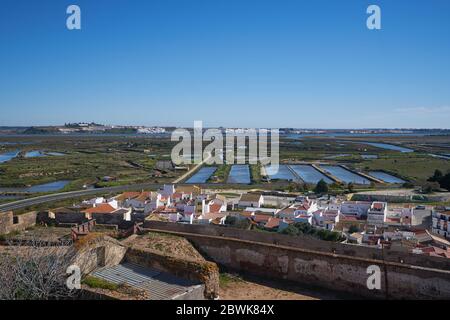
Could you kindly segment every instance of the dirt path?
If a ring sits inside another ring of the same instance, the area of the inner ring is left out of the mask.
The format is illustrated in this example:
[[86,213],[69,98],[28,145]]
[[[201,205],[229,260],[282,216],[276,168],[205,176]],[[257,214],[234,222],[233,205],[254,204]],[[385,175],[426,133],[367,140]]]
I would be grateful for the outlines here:
[[219,295],[221,300],[323,300],[334,300],[339,299],[335,294],[319,290],[308,289],[295,285],[282,284],[275,281],[264,280],[264,281],[246,278],[248,279],[229,280],[225,283],[221,282]]

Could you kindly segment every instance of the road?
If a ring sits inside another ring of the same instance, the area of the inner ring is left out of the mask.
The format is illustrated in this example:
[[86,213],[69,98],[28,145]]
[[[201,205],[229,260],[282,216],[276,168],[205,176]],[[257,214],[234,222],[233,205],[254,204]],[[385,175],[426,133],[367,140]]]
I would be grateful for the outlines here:
[[[99,194],[115,193],[119,193],[127,191],[140,190],[155,190],[162,187],[162,184],[157,184],[150,183],[146,184],[139,184],[120,186],[74,191],[44,195],[26,199],[19,200],[3,204],[0,205],[0,212],[15,210],[24,208],[39,204],[48,203],[63,200],[87,196],[91,196]],[[210,183],[206,184],[195,184],[203,188],[217,188],[230,187],[230,185],[225,183],[220,184],[216,183]]]
[[83,190],[66,192],[46,195],[25,199],[19,200],[12,202],[0,205],[0,211],[7,211],[19,209],[38,204],[74,198],[91,195],[95,195],[101,193],[113,193],[117,192],[118,193],[130,190],[149,189],[153,189],[158,188],[162,186],[161,184],[137,184],[133,185],[119,186],[112,187],[100,188]]
[[[132,190],[157,189],[162,187],[162,184],[143,183],[145,184],[138,184],[122,186],[109,187],[92,189],[75,191],[45,195],[16,201],[0,205],[0,211],[10,211],[28,207],[39,204],[75,198],[92,195],[107,193],[118,193]],[[172,182],[175,184],[183,180],[187,177],[200,168],[211,156],[210,152],[205,159],[190,170]],[[198,184],[198,186],[207,187],[211,185],[218,187],[224,186],[219,184]]]
[[193,173],[202,166],[205,162],[211,158],[211,153],[208,153],[208,156],[195,166],[190,170],[184,174],[173,181],[174,184],[178,183],[181,181],[182,181]]

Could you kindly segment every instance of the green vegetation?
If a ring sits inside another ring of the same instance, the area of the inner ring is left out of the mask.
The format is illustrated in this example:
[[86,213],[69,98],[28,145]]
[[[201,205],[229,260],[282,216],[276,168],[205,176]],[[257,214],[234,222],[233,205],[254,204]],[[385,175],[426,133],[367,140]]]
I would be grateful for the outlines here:
[[222,287],[229,285],[234,282],[241,282],[243,281],[240,277],[226,273],[220,273],[219,276],[219,286]]
[[[209,180],[211,182],[223,183],[226,182],[228,175],[231,169],[231,165],[223,164],[221,165],[219,165],[217,169],[213,175]],[[214,176],[216,178],[213,180]]]
[[428,181],[431,183],[439,184],[438,185],[439,187],[447,190],[450,191],[450,171],[446,174],[445,175],[439,170],[435,170],[434,175],[427,180]]
[[[79,203],[83,201],[88,197],[93,197],[98,196],[109,197],[117,194],[112,193],[105,193],[100,189],[99,188],[99,193],[88,196],[85,196],[73,198],[62,200],[51,202],[29,206],[21,209],[14,210],[14,213],[17,215],[32,211],[39,211],[46,210],[50,208],[69,207],[73,205],[75,203]],[[139,191],[141,190],[137,190],[135,191]]]
[[120,287],[118,284],[113,283],[106,280],[102,279],[92,276],[87,276],[83,279],[82,283],[92,288],[97,288],[110,290],[115,291]]
[[339,242],[343,240],[343,238],[340,233],[323,229],[314,228],[314,227],[307,223],[301,223],[296,223],[290,224],[287,228],[283,229],[280,233],[292,236],[305,235],[309,235],[322,240],[326,241]]
[[255,165],[251,165],[250,167],[251,181],[255,184],[260,183],[261,179],[261,164],[259,163]]
[[[0,144],[0,153],[18,150],[22,153],[13,160],[0,164],[0,186],[4,188],[18,188],[63,180],[72,181],[62,191],[80,190],[85,186],[107,187],[140,183],[166,183],[172,181],[180,172],[155,170],[158,160],[169,159],[172,148],[176,143],[165,137],[118,135],[114,136],[96,135],[92,136],[36,135],[29,135],[20,137],[2,137],[2,141],[14,144]],[[280,138],[280,162],[307,162],[324,161],[331,164],[344,164],[353,169],[362,171],[381,170],[412,182],[408,187],[425,183],[437,168],[445,176],[450,170],[450,161],[429,156],[429,153],[441,154],[449,152],[450,136],[430,136],[428,137],[344,137],[339,139],[328,137],[305,137],[301,139]],[[261,164],[250,166],[252,182],[250,186],[239,185],[227,187],[235,187],[240,189],[253,188],[257,185],[268,190],[287,190],[298,192],[305,192],[314,187],[294,184],[290,185],[287,181],[273,181],[266,183],[261,181]],[[417,152],[405,153],[382,149],[362,143],[363,141],[384,142],[413,148]],[[224,183],[227,179],[231,165],[224,164],[219,166],[210,182]],[[37,150],[63,153],[63,156],[47,156],[31,158],[23,158],[24,152]],[[336,185],[328,186],[330,192],[340,193],[345,192],[361,191],[361,186]],[[362,154],[375,154],[378,159],[361,159]],[[30,132],[41,133],[46,127],[30,128]],[[372,184],[371,189],[386,187],[381,184]],[[448,189],[448,183],[443,182],[440,187]],[[110,181],[102,178],[107,176],[111,177]],[[0,199],[3,202],[8,200]]]
[[[112,137],[104,136],[95,137],[89,136],[72,137],[60,136],[31,136],[18,138],[4,138],[10,142],[18,144],[0,146],[0,153],[18,150],[22,151],[18,157],[0,164],[0,187],[23,187],[63,180],[72,181],[62,191],[79,190],[85,185],[95,185],[100,187],[157,181],[161,183],[170,181],[179,174],[171,171],[161,173],[156,177],[154,172],[156,161],[169,154],[173,145],[169,139],[157,138],[117,136]],[[46,152],[57,152],[65,154],[60,156],[49,155],[31,158],[23,158],[24,152],[39,150]],[[110,176],[114,179],[107,183],[101,179],[106,176]],[[156,154],[158,158],[152,158],[148,154]]]
[[289,192],[308,192],[309,190],[309,186],[306,184],[295,182],[290,182],[286,190]]
[[0,237],[0,241],[5,241],[9,239],[19,235],[21,232],[17,230],[15,230],[7,234],[1,234]]
[[250,228],[250,223],[248,219],[240,219],[234,216],[227,216],[225,220],[225,224],[233,227],[242,229],[246,229],[246,230]]
[[328,185],[322,178],[317,184],[314,190],[314,192],[318,194],[322,194],[327,193],[329,189],[328,190]]
[[446,172],[450,171],[450,161],[444,159],[434,158],[430,156],[421,154],[403,154],[399,153],[388,158],[373,159],[359,164],[355,164],[355,167],[361,170],[382,170],[407,179],[408,180],[419,182],[424,182],[432,175],[436,169]]

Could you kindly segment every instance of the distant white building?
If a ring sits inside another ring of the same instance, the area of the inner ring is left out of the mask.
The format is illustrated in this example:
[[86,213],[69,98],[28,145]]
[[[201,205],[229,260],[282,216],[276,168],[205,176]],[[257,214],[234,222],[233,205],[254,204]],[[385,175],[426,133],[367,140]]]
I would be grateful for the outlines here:
[[260,214],[264,215],[275,216],[279,209],[273,208],[262,208],[248,207],[246,208],[245,208],[244,212],[248,212],[256,214]]
[[333,231],[336,225],[339,221],[339,210],[317,210],[317,211],[313,213],[313,225],[317,227],[325,229],[331,231]]
[[299,216],[312,216],[312,214],[318,210],[317,202],[304,197],[301,202],[297,202],[294,204],[288,207],[281,210],[277,213],[278,218],[285,219],[293,219]]
[[104,197],[95,197],[97,198],[93,198],[89,200],[85,200],[81,203],[91,205],[106,203],[104,202],[106,201]]
[[367,212],[367,223],[375,225],[379,225],[383,224],[386,220],[387,212],[387,203],[385,202],[373,202],[368,211]]
[[224,202],[221,200],[217,198],[209,201],[202,200],[202,214],[212,213],[216,213],[225,212],[227,208],[226,202]]
[[388,209],[386,217],[386,222],[391,225],[407,226],[411,226],[413,214],[413,209],[408,207],[404,207],[406,208],[392,208]]
[[225,221],[228,214],[226,212],[224,213],[208,213],[202,214],[197,218],[196,222],[202,224],[216,224],[221,225],[225,224]]
[[249,207],[253,207],[260,208],[264,203],[263,197],[261,194],[249,193],[246,193],[242,194],[238,204],[239,207],[244,208]]
[[450,211],[433,211],[432,216],[432,233],[450,239]]
[[340,212],[345,216],[352,216],[357,218],[361,218],[367,216],[368,211],[370,208],[372,204],[372,202],[359,201],[345,201],[341,203],[340,208]]

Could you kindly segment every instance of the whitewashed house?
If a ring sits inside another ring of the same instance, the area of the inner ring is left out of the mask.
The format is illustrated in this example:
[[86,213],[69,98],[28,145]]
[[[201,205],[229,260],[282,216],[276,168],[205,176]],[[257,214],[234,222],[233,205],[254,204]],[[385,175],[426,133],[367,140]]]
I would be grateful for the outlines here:
[[370,208],[372,204],[372,202],[360,201],[345,201],[341,203],[340,207],[340,211],[342,215],[346,216],[350,216],[358,218],[366,217],[367,213]]
[[238,206],[242,208],[250,207],[254,207],[259,208],[264,204],[264,200],[262,195],[261,194],[251,193],[246,193],[242,194],[240,199],[238,203]]
[[432,216],[432,233],[450,239],[450,211],[433,211]]
[[383,224],[386,220],[387,212],[387,203],[385,202],[373,202],[371,206],[367,212],[367,223],[375,225],[379,225]]

